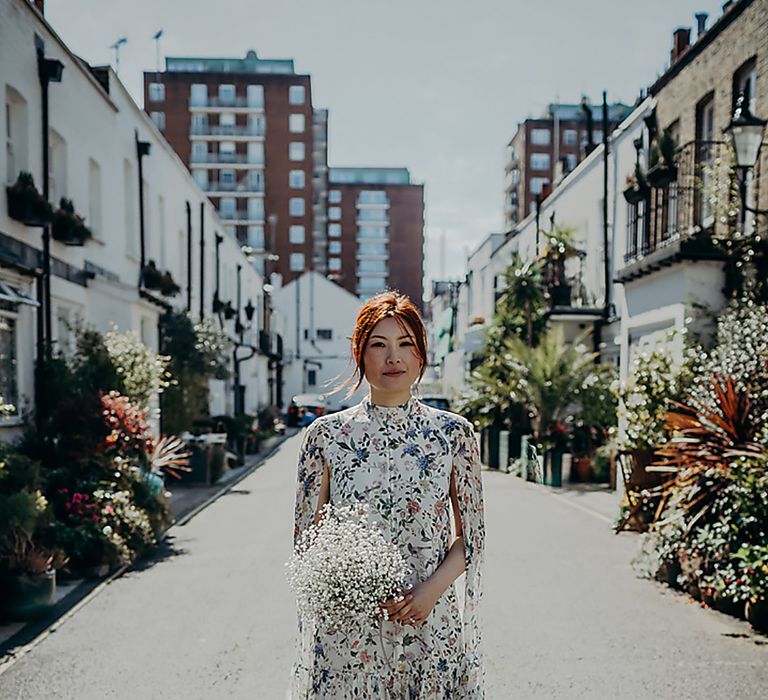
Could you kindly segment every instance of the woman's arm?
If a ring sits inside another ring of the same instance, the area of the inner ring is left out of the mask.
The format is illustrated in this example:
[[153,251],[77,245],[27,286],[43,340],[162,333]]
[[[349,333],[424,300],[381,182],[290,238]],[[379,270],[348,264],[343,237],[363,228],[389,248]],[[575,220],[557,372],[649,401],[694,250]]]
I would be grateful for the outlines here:
[[330,501],[330,472],[327,464],[323,464],[323,470],[322,479],[318,496],[317,506],[314,518],[314,523],[317,524],[320,519],[320,512],[325,505]]

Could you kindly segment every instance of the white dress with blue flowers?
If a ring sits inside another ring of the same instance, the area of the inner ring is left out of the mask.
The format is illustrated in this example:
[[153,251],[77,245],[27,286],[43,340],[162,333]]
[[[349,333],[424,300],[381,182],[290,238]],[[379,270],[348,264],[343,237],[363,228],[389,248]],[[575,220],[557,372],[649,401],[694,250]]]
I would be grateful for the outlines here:
[[461,519],[467,567],[464,577],[463,604],[458,603],[454,584],[441,596],[428,618],[416,627],[384,621],[382,641],[378,623],[359,633],[331,632],[299,617],[296,658],[292,671],[290,693],[292,700],[316,699],[333,700],[481,700],[484,696],[478,612],[484,543],[483,495],[478,447],[472,424],[458,415],[427,406],[414,397],[401,406],[388,407],[372,404],[369,396],[354,407],[316,419],[305,431],[300,450],[296,499],[294,543],[314,520],[325,464],[330,470],[330,499],[333,504],[368,503],[390,540],[397,543],[412,572],[408,586],[427,579],[445,558],[452,540],[450,484],[453,473]]

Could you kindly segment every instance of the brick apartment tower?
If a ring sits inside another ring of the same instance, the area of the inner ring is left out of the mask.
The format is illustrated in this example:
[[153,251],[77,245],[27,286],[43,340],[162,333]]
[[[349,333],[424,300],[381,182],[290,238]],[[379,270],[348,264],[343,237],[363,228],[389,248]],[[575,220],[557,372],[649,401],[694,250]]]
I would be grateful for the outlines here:
[[[589,151],[589,119],[586,111],[581,105],[565,104],[550,104],[545,114],[537,118],[530,118],[521,123],[507,147],[507,161],[505,169],[505,227],[507,231],[535,210],[536,194],[543,195],[561,177],[574,169]],[[592,143],[596,145],[602,142],[602,105],[591,105],[587,108],[592,116]],[[611,131],[628,115],[632,107],[617,103],[609,106],[609,130]]]
[[365,300],[383,289],[396,289],[408,295],[418,308],[422,309],[424,248],[424,198],[423,185],[411,183],[409,171],[404,168],[335,168],[330,168],[328,186],[328,276],[354,294]]
[[[325,186],[327,179],[327,110],[313,110],[310,75],[296,74],[292,60],[261,59],[251,50],[244,59],[167,57],[165,71],[144,73],[144,107],[219,211],[229,233],[253,253],[253,265],[263,273],[280,272],[285,284],[309,268],[325,272],[324,246]],[[280,256],[278,260],[267,260],[267,254]]]

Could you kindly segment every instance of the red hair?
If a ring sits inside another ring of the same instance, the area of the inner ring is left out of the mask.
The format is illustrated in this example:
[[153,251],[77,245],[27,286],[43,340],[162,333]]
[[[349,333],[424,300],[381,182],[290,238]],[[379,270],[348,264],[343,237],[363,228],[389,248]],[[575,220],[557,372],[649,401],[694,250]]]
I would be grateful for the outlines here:
[[[420,313],[408,296],[396,291],[384,291],[370,298],[358,313],[351,338],[352,354],[356,366],[357,382],[353,389],[348,391],[344,398],[351,396],[360,386],[365,376],[364,351],[367,342],[375,326],[382,320],[390,317],[394,318],[404,332],[410,332],[415,341],[415,354],[421,359],[420,381],[425,371],[427,364],[427,338],[426,329]],[[335,393],[341,390],[355,378],[354,374],[331,393]]]

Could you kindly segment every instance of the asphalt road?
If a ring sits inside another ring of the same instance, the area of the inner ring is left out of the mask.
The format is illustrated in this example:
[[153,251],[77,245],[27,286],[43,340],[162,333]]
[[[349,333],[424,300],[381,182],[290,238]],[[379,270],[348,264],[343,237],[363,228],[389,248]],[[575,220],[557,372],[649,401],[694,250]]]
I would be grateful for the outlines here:
[[[633,534],[614,535],[608,522],[612,504],[604,494],[555,494],[551,489],[530,485],[504,474],[485,472],[488,543],[483,607],[489,700],[532,698],[648,699],[719,698],[768,698],[768,638],[751,635],[747,624],[704,608],[657,584],[636,578],[629,564],[637,542]],[[0,675],[0,696],[3,700],[202,699],[283,700],[293,651],[294,609],[282,566],[290,553],[297,436],[288,441],[259,469],[184,526],[173,529],[168,547],[151,563],[114,581]]]

